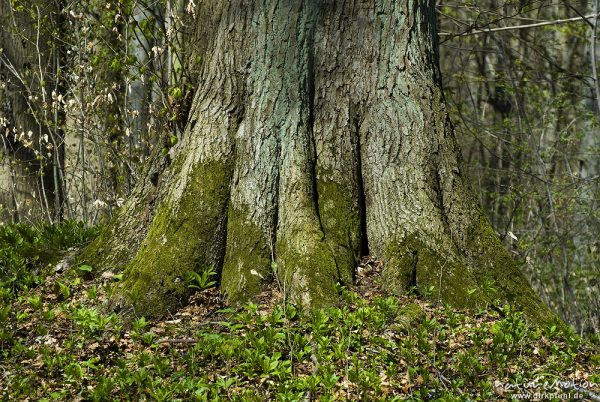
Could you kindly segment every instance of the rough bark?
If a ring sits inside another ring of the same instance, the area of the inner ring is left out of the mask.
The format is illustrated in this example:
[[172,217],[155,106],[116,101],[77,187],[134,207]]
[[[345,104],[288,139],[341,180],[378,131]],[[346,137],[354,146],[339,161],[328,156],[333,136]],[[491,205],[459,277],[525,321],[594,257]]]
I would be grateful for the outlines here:
[[140,314],[158,315],[186,301],[185,273],[212,265],[221,273],[221,289],[233,304],[251,299],[276,275],[287,297],[310,308],[330,304],[337,298],[333,286],[338,282],[351,283],[358,256],[367,252],[386,261],[382,279],[391,292],[401,292],[412,286],[424,291],[434,286],[435,298],[459,306],[482,306],[497,297],[517,304],[533,319],[550,319],[547,308],[541,304],[497,238],[464,181],[458,150],[444,105],[438,63],[433,1],[257,1],[201,2],[198,10],[211,10],[204,68],[185,134],[177,149],[178,154],[163,188],[166,192],[136,256],[127,264],[124,282],[113,303]]

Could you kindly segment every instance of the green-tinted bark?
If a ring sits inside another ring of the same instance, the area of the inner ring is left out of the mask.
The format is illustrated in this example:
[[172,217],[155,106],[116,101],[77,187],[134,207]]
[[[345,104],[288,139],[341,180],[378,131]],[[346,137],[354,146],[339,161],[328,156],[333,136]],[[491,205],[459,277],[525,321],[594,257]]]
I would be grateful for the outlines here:
[[335,291],[335,286],[338,281],[338,269],[331,250],[323,238],[322,232],[309,227],[296,229],[293,240],[279,240],[276,245],[278,274],[284,295],[288,300],[307,308],[318,308],[330,305],[339,300],[338,296]]
[[[504,296],[525,310],[530,318],[540,319],[541,306],[485,220],[477,220],[477,208],[460,174],[458,151],[445,113],[436,63],[433,0],[400,2],[377,1],[374,8],[353,3],[251,3],[254,7],[233,7],[230,2],[210,3],[224,14],[209,49],[211,68],[195,104],[199,114],[194,115],[180,151],[195,169],[169,184],[167,201],[162,204],[139,251],[128,267],[123,287],[124,304],[133,306],[137,314],[158,315],[185,301],[187,290],[183,282],[186,273],[213,264],[223,268],[221,286],[230,301],[237,304],[252,298],[270,278],[273,253],[276,261],[278,282],[287,299],[313,309],[337,302],[336,282],[351,282],[361,246],[361,233],[366,231],[371,252],[386,263],[383,278],[388,289],[401,292],[412,284],[435,299],[461,307],[478,307]],[[317,47],[313,33],[321,24],[327,27]],[[205,163],[213,156],[229,162]],[[355,38],[362,38],[366,46],[356,46]],[[322,108],[316,113],[315,100]]]
[[221,289],[230,303],[235,304],[246,302],[259,294],[263,285],[272,279],[271,260],[271,248],[270,241],[260,228],[251,220],[251,216],[247,210],[240,210],[230,205],[228,213],[227,238],[226,254],[221,279]]
[[122,256],[114,250],[110,250],[107,248],[109,244],[109,239],[114,236],[115,221],[119,218],[117,214],[105,229],[88,245],[84,249],[77,258],[78,263],[84,263],[88,265],[102,267],[102,270],[107,270],[115,267],[113,261],[123,260]]
[[232,170],[230,164],[219,161],[214,161],[196,166],[191,172],[183,196],[175,206],[169,200],[159,207],[148,233],[136,256],[127,267],[122,287],[126,305],[132,304],[134,314],[138,312],[148,316],[156,316],[185,303],[189,292],[185,282],[187,274],[191,271],[199,272],[209,267],[218,265],[223,243],[224,226],[229,192],[229,182]]
[[471,246],[467,253],[472,262],[473,272],[480,286],[486,287],[490,285],[496,289],[498,298],[523,310],[526,316],[535,321],[542,322],[549,322],[555,319],[554,315],[535,293],[519,268],[519,262],[514,260],[503,246],[487,219],[482,214],[479,219],[472,222],[468,230],[468,242]]
[[357,201],[351,188],[330,180],[318,179],[317,186],[319,209],[319,214],[326,241],[332,251],[338,270],[338,279],[345,283],[353,283],[354,272],[359,260],[361,243],[360,232],[360,218]]
[[480,287],[466,265],[458,258],[458,254],[450,252],[446,255],[436,252],[416,235],[412,234],[402,241],[398,242],[391,242],[388,246],[385,257],[386,263],[383,273],[383,279],[386,287],[392,291],[400,292],[414,286],[423,294],[428,294],[432,299],[449,303],[457,307],[481,307],[492,300],[491,295],[487,295]]

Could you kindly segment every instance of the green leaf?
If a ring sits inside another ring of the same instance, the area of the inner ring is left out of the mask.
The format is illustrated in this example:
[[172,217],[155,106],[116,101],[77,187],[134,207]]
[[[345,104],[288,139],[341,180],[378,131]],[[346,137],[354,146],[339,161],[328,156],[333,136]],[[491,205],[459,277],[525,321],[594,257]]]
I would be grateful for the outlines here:
[[93,269],[90,265],[82,265],[78,267],[78,270],[90,273],[94,270]]

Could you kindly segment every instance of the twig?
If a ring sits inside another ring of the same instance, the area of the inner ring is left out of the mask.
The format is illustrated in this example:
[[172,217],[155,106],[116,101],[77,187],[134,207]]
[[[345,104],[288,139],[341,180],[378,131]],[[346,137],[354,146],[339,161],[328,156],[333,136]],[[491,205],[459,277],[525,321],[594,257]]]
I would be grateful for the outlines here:
[[171,343],[175,344],[179,343],[188,344],[195,344],[200,342],[202,340],[197,339],[185,338],[181,339],[162,339],[157,342],[162,343]]
[[584,21],[600,16],[600,13],[596,12],[597,13],[581,17],[575,17],[567,19],[562,19],[551,21],[546,21],[537,23],[512,26],[504,27],[481,29],[477,30],[472,29],[461,33],[443,32],[438,33],[439,36],[448,36],[452,37],[474,35],[493,32],[526,29],[544,26],[561,24],[573,22]]
[[207,322],[203,322],[195,324],[195,325],[200,326],[216,325],[223,326],[227,326],[227,322],[221,321],[205,321]]
[[596,394],[593,392],[585,388],[578,386],[574,384],[570,385],[562,384],[559,380],[558,384],[560,388],[564,391],[569,391],[573,390],[581,394],[585,394],[587,398],[594,402],[600,402],[600,395]]
[[598,22],[599,1],[597,0],[595,2],[595,8],[594,10],[596,14],[593,18],[593,25],[591,31],[590,43],[591,49],[591,64],[593,77],[594,89],[596,97],[596,101],[597,111],[600,115],[600,85],[598,81],[597,62],[596,58],[597,54],[596,42]]

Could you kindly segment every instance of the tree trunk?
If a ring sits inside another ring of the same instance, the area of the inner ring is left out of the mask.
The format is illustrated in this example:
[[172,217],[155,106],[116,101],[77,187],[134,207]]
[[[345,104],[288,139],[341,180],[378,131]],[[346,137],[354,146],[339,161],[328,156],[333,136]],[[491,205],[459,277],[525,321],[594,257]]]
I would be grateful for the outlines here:
[[[62,187],[61,180],[56,171],[52,169],[52,163],[60,165],[62,154],[62,138],[58,127],[60,118],[56,112],[54,95],[59,83],[50,76],[56,76],[60,61],[60,53],[50,38],[60,19],[56,11],[61,6],[55,1],[36,1],[25,4],[1,0],[0,5],[0,107],[0,135],[2,142],[0,153],[0,205],[7,207],[14,221],[34,221],[58,218],[61,212],[60,198]],[[26,5],[27,9],[19,10]]]
[[[515,303],[534,319],[550,319],[548,309],[541,304],[489,225],[465,183],[457,147],[443,101],[439,71],[433,0],[385,1],[242,1],[220,2],[200,1],[198,24],[206,25],[207,39],[204,67],[184,138],[178,143],[175,159],[161,183],[162,200],[140,246],[126,268],[125,279],[113,302],[137,314],[158,315],[185,302],[187,291],[184,281],[187,272],[213,266],[220,272],[221,288],[229,301],[236,304],[253,298],[276,275],[287,297],[294,302],[313,308],[336,301],[335,283],[352,283],[359,256],[367,252],[386,261],[382,279],[390,292],[401,292],[413,286],[424,292],[433,288],[436,299],[461,307],[482,306],[497,298]],[[95,252],[102,247],[104,236],[90,246]],[[123,239],[136,233],[115,230]],[[125,211],[114,224],[132,217]],[[105,253],[86,253],[90,260]]]

